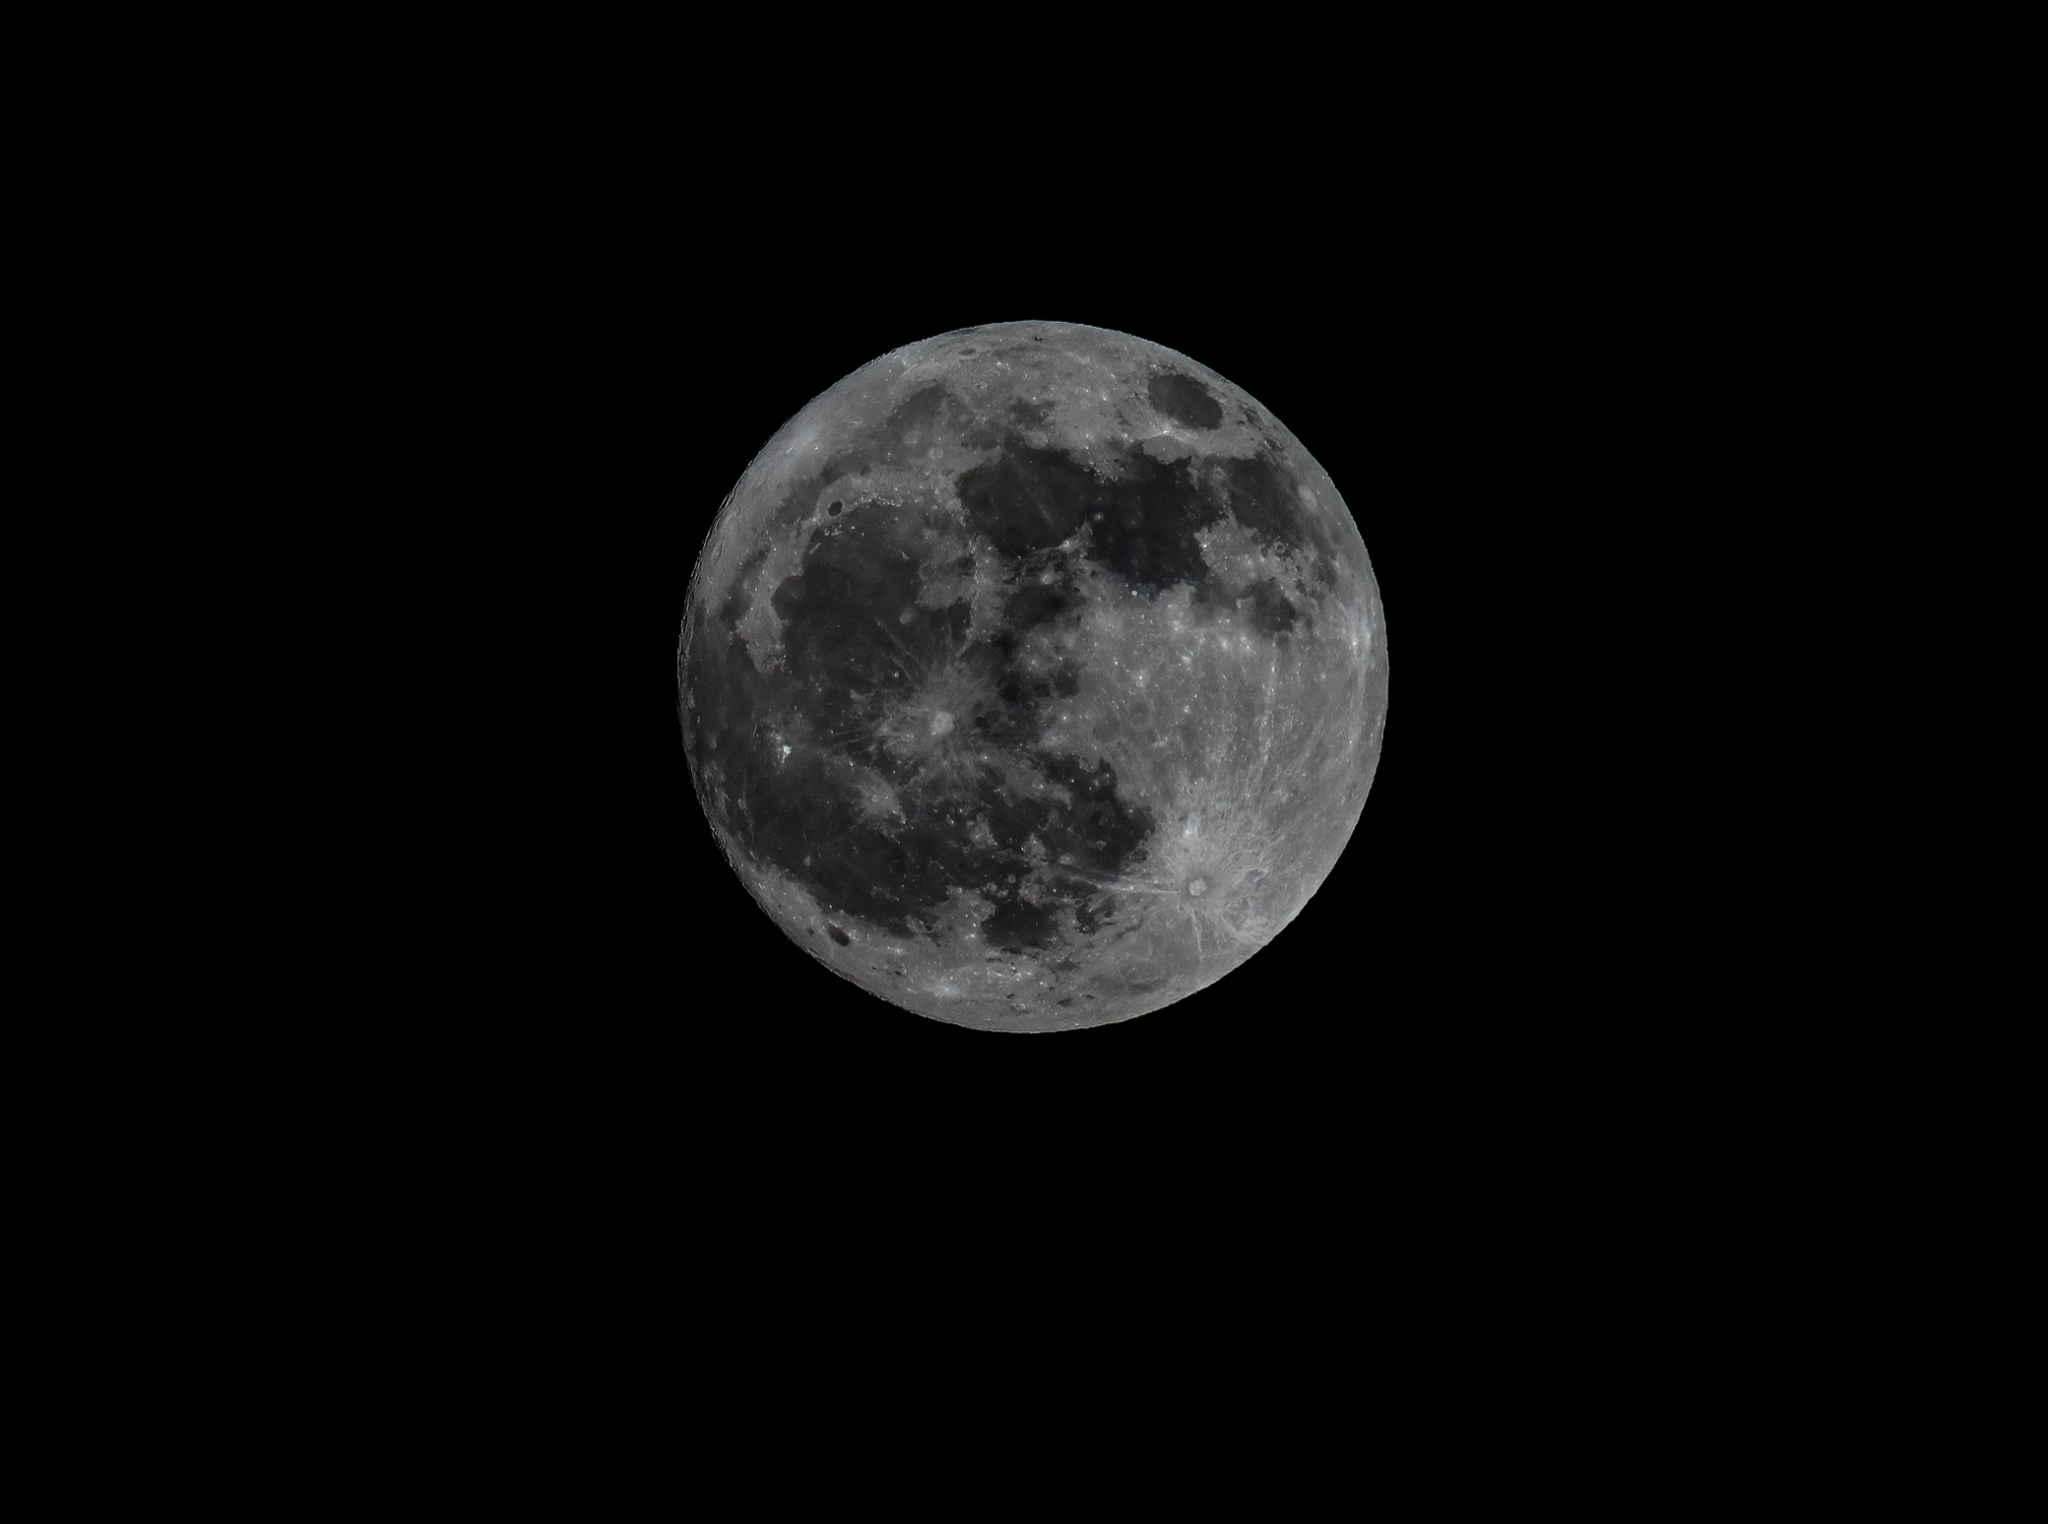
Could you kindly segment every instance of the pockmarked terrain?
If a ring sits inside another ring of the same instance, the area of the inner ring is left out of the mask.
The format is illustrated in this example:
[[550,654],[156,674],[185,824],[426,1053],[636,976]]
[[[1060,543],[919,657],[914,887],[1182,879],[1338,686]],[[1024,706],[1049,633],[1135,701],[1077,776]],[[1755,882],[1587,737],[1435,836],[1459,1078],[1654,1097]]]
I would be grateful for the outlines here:
[[1010,1031],[1091,1026],[1164,1008],[1249,959],[1295,917],[1337,863],[1359,820],[1379,755],[1388,691],[1384,616],[1359,527],[1327,474],[1282,424],[1226,380],[1178,353],[1121,333],[1060,323],[1017,323],[957,331],[891,352],[814,398],[755,458],[719,513],[693,573],[678,660],[679,709],[692,778],[713,832],[746,889],[798,945],[865,990],[927,1017]]

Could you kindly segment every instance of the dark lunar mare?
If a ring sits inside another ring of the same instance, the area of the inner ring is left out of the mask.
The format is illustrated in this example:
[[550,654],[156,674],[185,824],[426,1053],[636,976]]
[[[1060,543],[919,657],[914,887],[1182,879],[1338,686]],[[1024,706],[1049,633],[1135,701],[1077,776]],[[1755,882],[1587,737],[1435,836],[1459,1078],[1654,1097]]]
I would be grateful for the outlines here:
[[[799,571],[771,595],[784,634],[785,670],[765,675],[758,669],[735,628],[747,609],[737,596],[715,621],[700,610],[686,677],[686,707],[705,743],[696,748],[699,794],[742,850],[804,882],[830,916],[857,918],[902,937],[930,931],[955,887],[977,893],[994,907],[982,923],[991,945],[1008,950],[1055,945],[1070,935],[1092,934],[1114,917],[1097,881],[1125,875],[1140,858],[1154,823],[1144,810],[1118,797],[1114,768],[1040,750],[1041,705],[1075,689],[1077,675],[1031,676],[1013,659],[1014,631],[970,645],[966,603],[931,609],[917,603],[921,562],[905,549],[938,534],[918,512],[849,496],[842,516],[813,535]],[[950,662],[983,682],[993,701],[972,722],[974,741],[1000,747],[1056,787],[1040,796],[1021,797],[997,767],[974,764],[933,777],[875,740],[875,704],[914,697],[939,665]],[[900,814],[877,818],[848,762],[895,784]],[[848,935],[835,919],[829,927],[836,942]],[[1050,860],[1062,870],[1032,876]]]
[[[1088,466],[1059,450],[1035,448],[1007,435],[995,460],[962,472],[955,484],[972,526],[986,534],[1005,557],[1023,558],[1061,544],[1086,524],[1091,557],[1148,594],[1186,583],[1200,596],[1212,580],[1197,535],[1228,514],[1262,542],[1310,553],[1325,584],[1335,575],[1334,540],[1301,509],[1295,476],[1269,453],[1217,462],[1200,472],[1189,460],[1163,462],[1134,449],[1108,450],[1105,469]],[[1025,593],[1013,607],[1026,622],[1060,611],[1049,596]]]
[[1079,528],[1088,510],[1092,480],[1089,471],[1061,451],[1031,448],[1014,437],[1005,438],[996,460],[964,471],[955,484],[972,525],[986,534],[1004,556],[1019,557],[1060,544]]
[[1334,581],[1337,565],[1335,535],[1319,516],[1306,513],[1298,495],[1299,484],[1287,467],[1269,451],[1246,458],[1234,458],[1214,462],[1219,495],[1228,512],[1248,531],[1263,542],[1306,553],[1315,560],[1319,579],[1327,586]]
[[1196,533],[1219,520],[1223,508],[1212,496],[1201,491],[1186,462],[1162,463],[1137,452],[1119,452],[1115,476],[1098,482],[1088,505],[1091,552],[1099,562],[1144,591],[1155,594],[1182,582],[1198,588],[1210,578]]

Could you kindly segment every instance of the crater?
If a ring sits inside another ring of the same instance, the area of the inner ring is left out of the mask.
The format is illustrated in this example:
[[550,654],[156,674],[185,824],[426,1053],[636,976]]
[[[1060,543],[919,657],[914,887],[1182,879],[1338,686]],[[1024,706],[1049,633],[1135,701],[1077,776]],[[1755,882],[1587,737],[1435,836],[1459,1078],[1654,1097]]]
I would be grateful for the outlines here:
[[1161,414],[1185,426],[1205,430],[1216,430],[1223,421],[1223,411],[1219,401],[1199,382],[1183,373],[1168,372],[1152,377],[1147,390],[1148,400]]

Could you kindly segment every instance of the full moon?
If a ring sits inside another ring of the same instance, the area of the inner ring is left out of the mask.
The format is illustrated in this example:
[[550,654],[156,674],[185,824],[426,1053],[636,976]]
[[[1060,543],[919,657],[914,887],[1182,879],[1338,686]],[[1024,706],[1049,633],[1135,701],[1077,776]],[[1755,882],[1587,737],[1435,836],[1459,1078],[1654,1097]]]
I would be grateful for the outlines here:
[[1242,965],[1293,920],[1336,865],[1360,818],[1380,753],[1388,684],[1384,612],[1359,528],[1328,474],[1286,428],[1237,386],[1180,353],[1119,332],[1062,323],[1010,323],[956,331],[897,349],[835,384],[788,421],[750,464],[716,518],[692,574],[678,659],[678,708],[691,778],[713,834],[746,890],[797,945],[860,988],[920,1015],[987,1030],[1048,1031],[1110,1023],[1166,1008]]

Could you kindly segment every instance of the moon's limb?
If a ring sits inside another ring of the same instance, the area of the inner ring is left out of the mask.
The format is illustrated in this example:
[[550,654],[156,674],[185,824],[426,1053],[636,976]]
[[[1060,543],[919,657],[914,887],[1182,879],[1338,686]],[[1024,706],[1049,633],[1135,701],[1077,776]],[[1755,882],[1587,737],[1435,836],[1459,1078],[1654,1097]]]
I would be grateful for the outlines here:
[[1214,981],[1272,939],[1326,878],[1357,824],[1377,760],[1386,695],[1384,617],[1359,530],[1326,472],[1239,388],[1185,357],[1129,336],[1066,324],[1006,324],[946,335],[888,354],[819,396],[770,440],[721,510],[696,567],[679,664],[680,710],[693,777],[716,837],[750,892],[795,941],[856,984],[915,1012],[961,1023],[1027,1031],[1097,1024],[1156,1010]]

